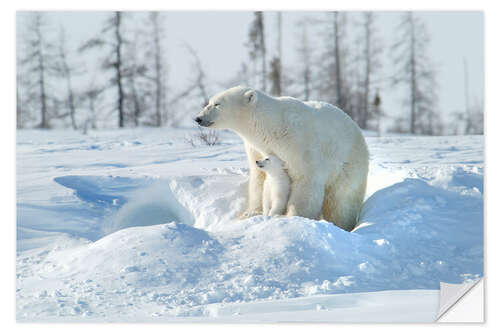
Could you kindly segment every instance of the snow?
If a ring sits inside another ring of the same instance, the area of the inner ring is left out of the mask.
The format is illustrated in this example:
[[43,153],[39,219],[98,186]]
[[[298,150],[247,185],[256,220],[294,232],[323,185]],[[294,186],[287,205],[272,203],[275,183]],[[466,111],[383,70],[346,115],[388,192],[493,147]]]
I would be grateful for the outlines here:
[[360,222],[353,232],[346,232],[325,221],[315,221],[300,217],[274,218],[258,216],[243,220],[236,219],[245,205],[248,170],[242,141],[233,133],[221,132],[222,145],[193,147],[185,140],[197,130],[186,129],[140,129],[95,131],[87,135],[66,131],[23,130],[17,132],[17,281],[16,292],[17,320],[24,322],[152,322],[173,321],[260,322],[301,321],[430,322],[436,318],[439,300],[439,282],[460,283],[473,281],[483,276],[483,137],[367,137],[371,155],[368,191]]

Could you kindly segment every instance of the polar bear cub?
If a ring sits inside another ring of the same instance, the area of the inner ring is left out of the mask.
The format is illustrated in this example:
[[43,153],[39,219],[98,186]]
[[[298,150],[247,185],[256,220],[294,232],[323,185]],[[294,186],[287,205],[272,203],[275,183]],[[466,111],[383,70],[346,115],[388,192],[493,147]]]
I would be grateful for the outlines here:
[[257,166],[266,173],[263,191],[263,216],[271,216],[282,215],[286,213],[286,209],[290,192],[290,179],[288,174],[285,169],[283,161],[273,154],[263,159],[256,161]]

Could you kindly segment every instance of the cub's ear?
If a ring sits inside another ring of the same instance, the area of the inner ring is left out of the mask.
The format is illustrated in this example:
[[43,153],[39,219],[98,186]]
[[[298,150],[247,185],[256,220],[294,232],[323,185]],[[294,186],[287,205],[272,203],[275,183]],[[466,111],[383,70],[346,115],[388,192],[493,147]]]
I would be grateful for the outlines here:
[[257,101],[257,94],[254,90],[250,90],[244,93],[244,100],[245,104],[255,104]]

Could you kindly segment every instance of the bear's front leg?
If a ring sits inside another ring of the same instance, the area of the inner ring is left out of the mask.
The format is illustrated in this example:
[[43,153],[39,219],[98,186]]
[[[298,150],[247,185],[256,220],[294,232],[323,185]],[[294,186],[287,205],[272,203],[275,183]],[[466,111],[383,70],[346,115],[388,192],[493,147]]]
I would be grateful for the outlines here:
[[321,212],[324,198],[325,186],[325,182],[311,179],[300,179],[292,182],[290,195],[287,208],[287,216],[300,216],[312,219],[319,219]]
[[262,204],[263,200],[263,192],[265,177],[265,173],[259,169],[256,165],[255,161],[262,159],[263,156],[245,141],[245,148],[249,164],[249,173],[248,196],[248,203],[247,208],[240,216],[241,220],[242,219],[262,214],[263,210]]

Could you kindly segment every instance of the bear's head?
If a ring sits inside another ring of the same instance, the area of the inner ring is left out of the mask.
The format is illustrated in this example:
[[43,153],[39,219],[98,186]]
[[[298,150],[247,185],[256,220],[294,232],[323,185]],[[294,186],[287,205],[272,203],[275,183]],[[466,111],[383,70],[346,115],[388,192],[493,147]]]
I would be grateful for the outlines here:
[[276,156],[274,155],[270,155],[261,160],[257,160],[256,163],[257,167],[258,167],[267,173],[271,175],[276,175],[274,174],[282,173],[285,168],[284,162]]
[[240,86],[237,86],[222,92],[210,98],[209,102],[194,120],[199,126],[223,129],[236,129],[243,124],[248,116],[256,106],[258,95],[256,91],[252,89]]

